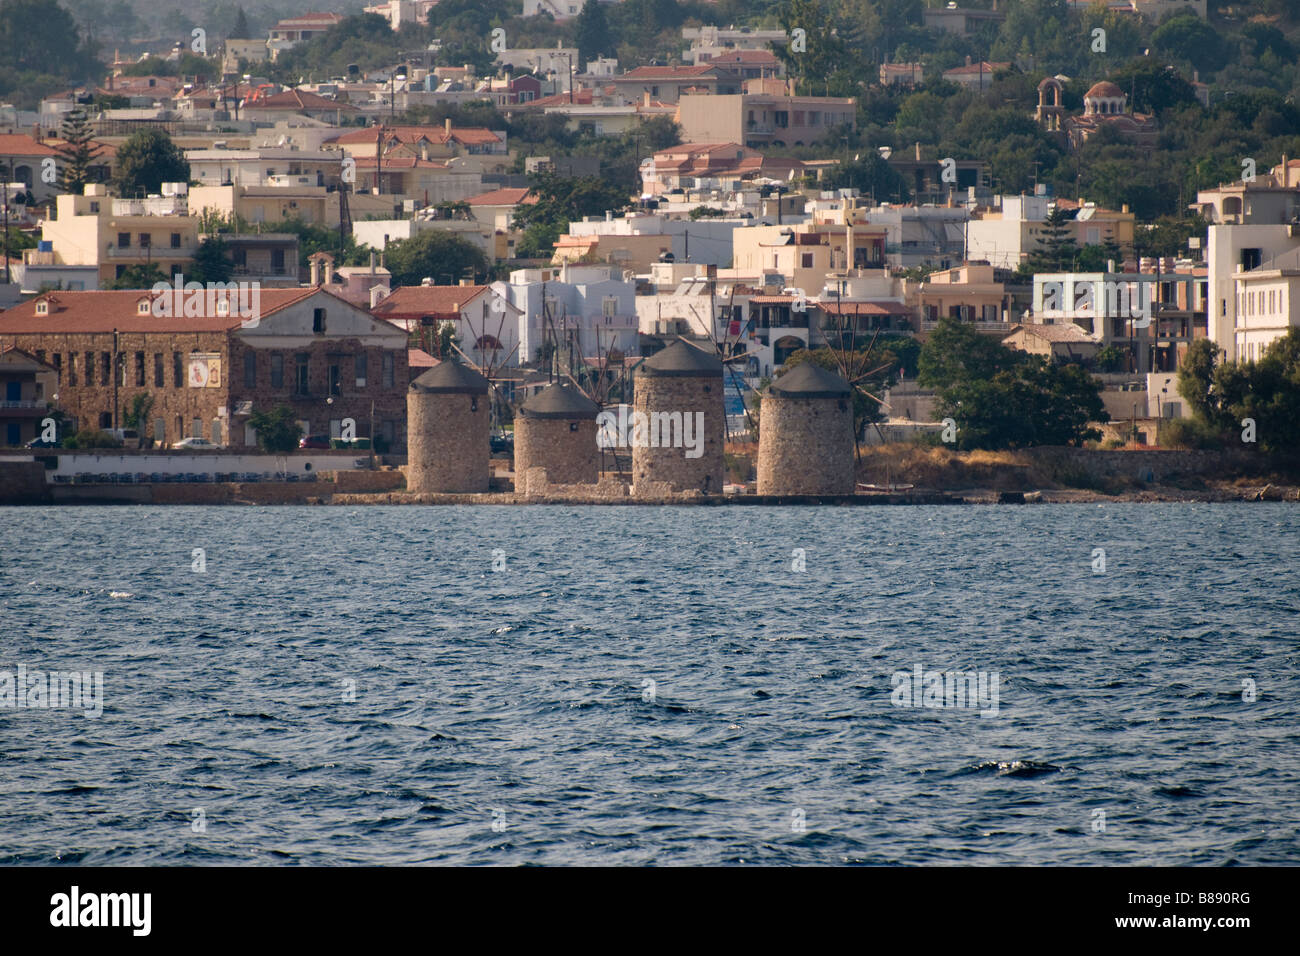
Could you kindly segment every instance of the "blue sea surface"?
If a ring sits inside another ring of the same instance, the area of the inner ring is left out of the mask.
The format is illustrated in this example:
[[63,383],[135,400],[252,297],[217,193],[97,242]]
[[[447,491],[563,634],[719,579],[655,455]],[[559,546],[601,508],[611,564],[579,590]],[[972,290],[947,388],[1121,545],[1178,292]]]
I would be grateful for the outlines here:
[[[1008,507],[73,507],[4,509],[0,519],[0,670],[103,672],[103,716],[70,708],[0,707],[0,864],[1295,864],[1300,862],[1300,666],[1297,588],[1300,510],[1292,504],[1108,504]],[[999,678],[998,710],[898,706],[892,674],[934,671],[982,672]]]

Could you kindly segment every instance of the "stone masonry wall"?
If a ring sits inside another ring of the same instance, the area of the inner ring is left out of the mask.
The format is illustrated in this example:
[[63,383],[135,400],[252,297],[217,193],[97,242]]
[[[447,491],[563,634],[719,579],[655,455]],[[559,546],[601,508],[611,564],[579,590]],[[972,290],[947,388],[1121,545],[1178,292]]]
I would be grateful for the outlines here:
[[595,419],[572,420],[549,418],[531,418],[520,414],[515,421],[515,474],[523,474],[532,468],[544,468],[552,481],[558,484],[595,484],[599,470],[599,450],[596,439],[597,431]]
[[842,399],[781,397],[770,394],[763,399],[757,474],[757,493],[761,495],[811,495],[852,494],[855,489],[852,410],[848,400]]
[[410,493],[486,493],[489,489],[489,396],[460,393],[428,393],[411,390],[408,394],[408,453],[407,486]]
[[697,491],[709,494],[723,494],[725,417],[722,377],[684,377],[639,375],[636,381],[634,409],[649,416],[654,412],[679,412],[684,416],[703,411],[704,440],[703,453],[699,458],[686,458],[686,448],[636,447],[632,448],[633,493],[643,497],[652,482],[663,482],[674,491]]

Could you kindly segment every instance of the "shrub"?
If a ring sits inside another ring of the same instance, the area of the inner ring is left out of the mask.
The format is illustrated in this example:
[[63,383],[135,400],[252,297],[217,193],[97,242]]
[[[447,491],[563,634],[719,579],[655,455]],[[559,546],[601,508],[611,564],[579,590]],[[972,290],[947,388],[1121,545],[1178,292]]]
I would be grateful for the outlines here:
[[84,428],[66,439],[63,444],[65,448],[78,449],[103,448],[121,448],[123,445],[122,441],[102,430],[95,428]]

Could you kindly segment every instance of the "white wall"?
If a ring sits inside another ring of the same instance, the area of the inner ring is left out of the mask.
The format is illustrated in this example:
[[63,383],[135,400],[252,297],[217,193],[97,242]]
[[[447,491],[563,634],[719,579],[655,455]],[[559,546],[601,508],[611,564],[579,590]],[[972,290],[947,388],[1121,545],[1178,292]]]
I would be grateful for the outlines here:
[[281,470],[282,463],[287,462],[287,473],[301,475],[313,472],[356,469],[356,460],[367,458],[369,451],[352,450],[340,453],[293,454],[282,460],[270,455],[205,454],[129,455],[79,453],[74,454],[64,453],[58,455],[58,468],[46,472],[48,481],[53,475],[70,476],[80,473],[120,473],[171,474],[228,472],[273,474]]

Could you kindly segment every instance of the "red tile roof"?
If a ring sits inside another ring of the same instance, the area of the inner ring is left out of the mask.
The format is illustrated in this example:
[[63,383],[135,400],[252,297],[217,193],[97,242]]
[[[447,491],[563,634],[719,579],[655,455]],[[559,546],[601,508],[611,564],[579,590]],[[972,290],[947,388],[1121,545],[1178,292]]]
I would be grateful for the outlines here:
[[464,286],[402,286],[393,290],[370,311],[373,316],[384,319],[402,319],[430,315],[436,318],[458,318],[461,310],[470,302],[487,291],[490,287],[486,285]]
[[422,140],[445,145],[449,140],[465,145],[482,145],[500,142],[500,137],[489,129],[480,127],[453,127],[449,135],[444,126],[390,126],[370,127],[348,132],[335,138],[334,142],[343,145],[374,142],[381,129],[386,145],[416,143]]
[[57,156],[56,151],[43,143],[38,143],[32,136],[25,134],[0,134],[0,156]]
[[521,203],[532,204],[537,202],[537,197],[529,195],[530,190],[524,186],[519,188],[502,188],[493,190],[470,197],[467,201],[469,205],[517,205]]
[[293,109],[316,110],[341,110],[357,113],[358,109],[350,104],[326,98],[310,92],[295,90],[288,90],[265,97],[255,102],[244,106],[244,110],[257,110],[261,109],[274,110]]
[[690,79],[717,75],[717,68],[707,64],[678,66],[643,66],[637,67],[619,76],[613,77],[614,82],[625,81],[637,81],[645,79]]
[[[242,320],[233,301],[230,315],[175,317],[158,317],[137,312],[141,299],[152,300],[157,294],[146,290],[81,291],[57,291],[35,297],[0,314],[0,335],[47,333],[99,333],[117,330],[121,332],[193,332],[224,331],[239,327]],[[323,290],[313,288],[287,289],[264,289],[260,290],[260,317],[264,318]],[[50,310],[45,316],[36,314],[36,304],[43,301],[48,302]]]

